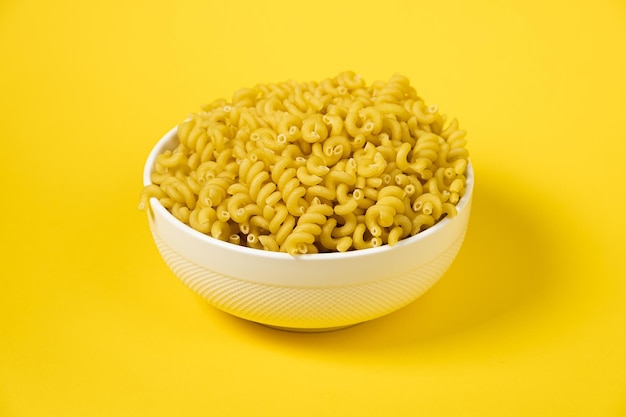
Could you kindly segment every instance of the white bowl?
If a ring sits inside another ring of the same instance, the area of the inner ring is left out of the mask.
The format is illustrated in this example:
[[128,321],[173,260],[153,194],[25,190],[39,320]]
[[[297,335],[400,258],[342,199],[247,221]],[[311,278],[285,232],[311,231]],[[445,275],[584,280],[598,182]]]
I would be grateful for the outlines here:
[[[430,228],[395,244],[340,253],[325,253],[294,256],[285,253],[273,252],[240,246],[213,238],[196,231],[178,220],[154,198],[150,199],[148,214],[150,227],[156,246],[169,268],[182,282],[217,308],[238,317],[274,327],[304,331],[318,331],[344,327],[374,319],[398,310],[417,299],[442,277],[454,260],[463,242],[470,214],[474,178],[471,162],[467,168],[466,192],[457,205],[458,214],[450,218],[445,218]],[[145,164],[143,176],[144,185],[151,184],[150,177],[157,155],[177,145],[177,129],[173,128],[154,147]]]

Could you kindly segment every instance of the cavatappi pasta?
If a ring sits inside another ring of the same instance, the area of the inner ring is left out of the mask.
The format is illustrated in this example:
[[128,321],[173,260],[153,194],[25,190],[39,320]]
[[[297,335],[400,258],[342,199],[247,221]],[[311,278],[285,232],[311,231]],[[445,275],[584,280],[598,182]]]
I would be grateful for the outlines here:
[[355,250],[395,243],[434,225],[444,217],[456,215],[456,204],[465,192],[468,155],[465,136],[456,119],[448,120],[434,105],[428,106],[403,75],[395,75],[386,82],[377,81],[368,86],[359,75],[349,71],[319,82],[300,83],[289,81],[276,84],[262,84],[235,92],[230,102],[221,98],[205,106],[178,126],[179,146],[158,156],[151,179],[153,183],[142,190],[140,209],[153,196],[178,219],[200,232],[221,240],[254,248],[298,254]]

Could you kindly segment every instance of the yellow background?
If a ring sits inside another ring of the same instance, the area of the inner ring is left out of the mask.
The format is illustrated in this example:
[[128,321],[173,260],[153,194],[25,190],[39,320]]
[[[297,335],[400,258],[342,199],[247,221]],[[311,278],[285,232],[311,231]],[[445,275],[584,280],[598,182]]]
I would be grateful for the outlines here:
[[[2,177],[0,208],[0,417],[48,416],[564,416],[626,417],[626,277],[624,242],[626,228],[625,165],[626,145],[626,4],[621,0],[541,1],[395,1],[369,2],[221,1],[158,2],[142,1],[6,1],[0,1],[0,170]],[[318,334],[285,333],[240,320],[213,309],[184,286],[166,269],[150,237],[145,214],[137,210],[144,159],[160,136],[204,103],[258,83],[319,80],[349,68],[361,74],[368,83],[400,72],[408,76],[426,102],[459,119],[467,135],[478,182],[469,232],[458,259],[440,282],[418,301],[392,315],[337,332]]]

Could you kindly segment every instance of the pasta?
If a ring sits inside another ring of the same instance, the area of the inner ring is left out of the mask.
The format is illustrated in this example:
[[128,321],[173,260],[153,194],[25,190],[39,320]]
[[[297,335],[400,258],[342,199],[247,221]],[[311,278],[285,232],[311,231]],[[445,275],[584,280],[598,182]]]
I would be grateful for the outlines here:
[[427,106],[405,76],[396,74],[387,81],[377,81],[368,86],[360,76],[350,70],[318,82],[301,83],[290,81],[274,84],[262,84],[236,91],[230,100],[220,99],[209,103],[178,125],[178,146],[157,156],[150,184],[142,189],[139,208],[146,208],[148,200],[154,197],[178,219],[201,233],[230,243],[264,250],[285,252],[294,256],[307,253],[350,251],[395,244],[432,226],[444,218],[456,215],[456,205],[465,193],[468,156],[466,133],[455,119],[448,120],[435,105]]

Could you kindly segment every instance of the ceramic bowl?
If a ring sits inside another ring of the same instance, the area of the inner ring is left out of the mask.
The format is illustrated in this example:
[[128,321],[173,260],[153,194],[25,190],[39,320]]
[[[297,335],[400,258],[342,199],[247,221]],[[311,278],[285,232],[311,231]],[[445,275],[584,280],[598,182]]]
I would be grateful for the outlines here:
[[[395,311],[416,300],[443,276],[454,260],[463,242],[469,220],[474,182],[473,168],[469,162],[466,174],[466,192],[457,205],[458,215],[445,218],[433,226],[392,246],[384,245],[374,248],[344,252],[312,254],[296,256],[240,246],[213,238],[195,230],[178,220],[154,198],[150,199],[148,214],[150,230],[161,256],[176,277],[215,307],[237,317],[277,328],[304,331],[320,331],[340,328],[375,319]],[[175,127],[162,137],[151,151],[144,167],[143,182],[148,185],[157,155],[177,145],[177,131]]]

